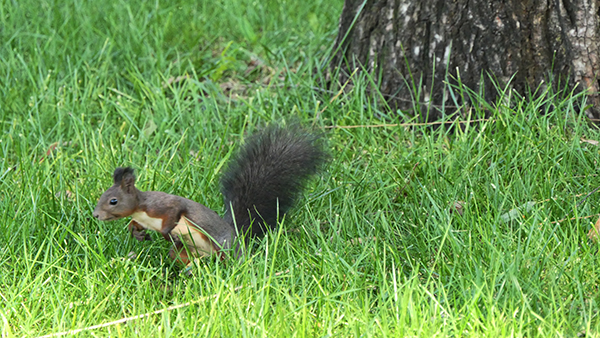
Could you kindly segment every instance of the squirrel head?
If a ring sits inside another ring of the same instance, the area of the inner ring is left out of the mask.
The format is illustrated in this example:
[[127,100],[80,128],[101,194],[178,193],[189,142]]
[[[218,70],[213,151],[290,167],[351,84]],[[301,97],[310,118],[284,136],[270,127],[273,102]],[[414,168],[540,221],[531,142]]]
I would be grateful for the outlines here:
[[139,200],[139,192],[135,186],[135,177],[133,168],[128,167],[122,168],[120,167],[114,170],[113,179],[114,184],[102,194],[96,207],[93,213],[94,217],[102,221],[114,220],[129,216],[135,212],[138,208]]

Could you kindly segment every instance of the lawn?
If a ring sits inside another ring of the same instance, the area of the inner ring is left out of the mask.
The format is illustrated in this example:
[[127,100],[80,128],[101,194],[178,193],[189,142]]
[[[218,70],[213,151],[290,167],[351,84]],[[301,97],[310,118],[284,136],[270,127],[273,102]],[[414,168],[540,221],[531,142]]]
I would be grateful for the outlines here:
[[[328,86],[327,63],[344,1],[148,1],[134,0],[80,1],[8,0],[0,3],[0,184],[0,323],[2,337],[74,335],[80,337],[231,337],[278,336],[285,337],[518,336],[597,336],[600,328],[598,296],[598,245],[588,241],[587,232],[598,219],[600,132],[584,120],[585,98],[547,89],[523,98],[509,91],[495,103],[488,105],[482,98],[459,87],[447,88],[456,97],[472,95],[473,105],[459,109],[459,121],[478,119],[478,123],[417,124],[412,112],[391,111],[371,87],[371,79],[357,71],[349,83]],[[91,214],[101,193],[111,185],[111,173],[117,165],[136,168],[139,189],[163,191],[193,199],[222,214],[224,209],[219,185],[220,171],[248,135],[270,123],[284,124],[298,120],[327,139],[332,161],[310,184],[275,232],[256,242],[244,261],[204,259],[190,269],[191,276],[168,258],[169,244],[154,233],[152,242],[138,242],[127,233],[127,220],[99,223]]]

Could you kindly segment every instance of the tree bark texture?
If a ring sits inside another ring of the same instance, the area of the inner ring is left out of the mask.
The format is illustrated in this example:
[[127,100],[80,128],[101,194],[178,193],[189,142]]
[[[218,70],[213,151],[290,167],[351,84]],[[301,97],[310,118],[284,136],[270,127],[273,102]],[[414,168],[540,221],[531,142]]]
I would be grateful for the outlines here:
[[[600,61],[599,0],[507,0],[495,1],[473,0],[346,0],[340,19],[338,36],[334,48],[335,53],[331,61],[332,74],[340,74],[339,82],[343,84],[356,66],[366,70],[373,75],[381,92],[391,106],[405,110],[412,110],[414,100],[440,108],[444,100],[450,105],[443,81],[455,79],[460,74],[461,83],[476,91],[484,88],[486,100],[493,100],[498,94],[489,78],[488,73],[502,86],[510,82],[512,88],[522,94],[536,88],[551,76],[578,88],[589,90],[591,103],[596,107],[587,111],[589,118],[600,118],[600,103],[598,96]],[[436,119],[441,116],[440,110],[432,109],[426,120]],[[414,97],[415,91],[408,85],[420,83],[420,97]]]

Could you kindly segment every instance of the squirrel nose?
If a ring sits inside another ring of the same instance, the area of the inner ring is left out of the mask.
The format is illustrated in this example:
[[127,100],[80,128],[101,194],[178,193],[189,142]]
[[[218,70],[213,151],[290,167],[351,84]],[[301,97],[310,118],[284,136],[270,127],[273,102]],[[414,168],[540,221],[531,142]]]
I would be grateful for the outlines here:
[[93,214],[93,218],[94,216],[97,220],[99,218],[99,214],[95,212]]

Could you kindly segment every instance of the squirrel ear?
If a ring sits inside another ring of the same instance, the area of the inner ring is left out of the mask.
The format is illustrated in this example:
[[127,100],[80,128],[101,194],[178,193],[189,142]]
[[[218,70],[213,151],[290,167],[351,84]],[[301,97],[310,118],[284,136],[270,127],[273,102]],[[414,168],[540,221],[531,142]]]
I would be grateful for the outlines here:
[[131,167],[127,167],[123,168],[120,167],[114,170],[113,178],[114,184],[120,185],[122,189],[130,193],[135,185],[135,178],[134,171]]

